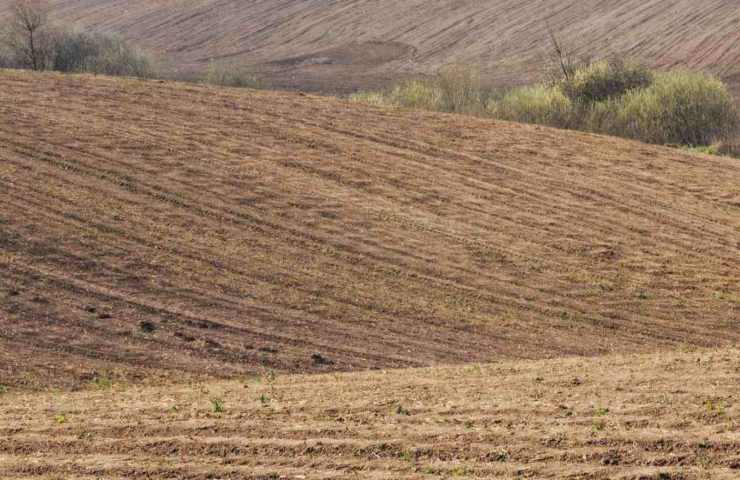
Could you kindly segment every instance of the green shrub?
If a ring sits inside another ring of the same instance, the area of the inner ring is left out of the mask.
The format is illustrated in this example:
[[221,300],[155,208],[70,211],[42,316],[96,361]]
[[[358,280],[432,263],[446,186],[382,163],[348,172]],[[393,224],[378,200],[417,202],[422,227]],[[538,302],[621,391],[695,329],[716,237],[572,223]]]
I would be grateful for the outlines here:
[[257,77],[251,72],[243,67],[227,64],[220,64],[212,61],[201,79],[203,83],[221,86],[241,88],[261,88],[261,83]]
[[211,409],[213,413],[223,413],[225,409],[224,402],[222,399],[218,398],[213,398],[209,401],[211,401]]
[[738,125],[738,115],[731,96],[723,82],[716,78],[707,74],[684,71],[674,71],[657,75],[653,84],[645,89],[628,91],[621,100],[617,125],[609,133],[617,134],[651,143],[663,144],[706,145],[728,137]]
[[481,86],[480,72],[475,68],[457,64],[444,67],[434,76],[427,79],[414,79],[401,82],[383,92],[359,92],[350,96],[349,100],[374,105],[381,105],[456,113],[479,114],[485,113],[485,106],[488,93]]
[[499,119],[527,123],[531,123],[562,127],[568,126],[572,107],[572,103],[558,88],[541,85],[517,88],[509,92],[500,100],[490,100],[486,109],[490,115]]
[[577,104],[586,105],[620,96],[632,90],[645,88],[653,83],[653,73],[647,68],[638,63],[612,59],[594,62],[577,68],[570,77],[557,83],[559,87],[567,97]]
[[620,126],[619,113],[622,107],[621,97],[607,99],[589,104],[579,104],[572,114],[574,121],[570,128],[579,130],[600,133],[615,135],[620,135],[621,128]]
[[388,101],[392,105],[408,108],[413,108],[431,110],[440,110],[442,103],[442,91],[430,81],[422,80],[409,80],[396,85],[387,95]]
[[361,92],[357,92],[349,96],[349,100],[353,102],[376,106],[393,106],[390,100],[387,95],[382,92],[370,91],[363,91]]

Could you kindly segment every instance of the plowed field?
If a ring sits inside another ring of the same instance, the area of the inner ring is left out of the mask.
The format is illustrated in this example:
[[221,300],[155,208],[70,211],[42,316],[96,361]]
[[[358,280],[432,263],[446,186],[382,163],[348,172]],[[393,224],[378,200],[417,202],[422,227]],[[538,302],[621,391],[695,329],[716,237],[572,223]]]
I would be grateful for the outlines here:
[[735,349],[634,356],[608,356],[603,358],[505,362],[450,368],[412,369],[383,372],[276,377],[146,388],[115,385],[86,392],[0,395],[0,475],[4,479],[380,479],[533,478],[540,479],[737,479],[740,472],[740,353]]
[[2,71],[0,81],[0,383],[23,387],[82,386],[102,377],[125,381],[242,375],[261,371],[298,372],[416,366],[659,350],[684,346],[720,347],[737,345],[740,338],[740,164],[734,159],[696,155],[611,138],[457,116],[369,108],[334,99],[295,94],[209,88],[184,84]]

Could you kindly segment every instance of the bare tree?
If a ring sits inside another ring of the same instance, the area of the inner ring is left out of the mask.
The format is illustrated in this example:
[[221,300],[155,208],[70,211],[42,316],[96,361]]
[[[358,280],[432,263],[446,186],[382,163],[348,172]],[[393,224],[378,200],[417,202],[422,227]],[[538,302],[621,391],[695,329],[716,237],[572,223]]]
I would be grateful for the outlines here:
[[551,49],[551,61],[558,73],[552,72],[550,76],[566,80],[570,80],[578,69],[585,64],[590,63],[590,59],[585,58],[581,58],[575,54],[572,50],[563,44],[548,23],[547,28]]
[[37,70],[45,70],[48,64],[52,49],[52,36],[48,28],[48,6],[44,0],[15,0],[12,9],[12,14],[5,41],[21,67]]

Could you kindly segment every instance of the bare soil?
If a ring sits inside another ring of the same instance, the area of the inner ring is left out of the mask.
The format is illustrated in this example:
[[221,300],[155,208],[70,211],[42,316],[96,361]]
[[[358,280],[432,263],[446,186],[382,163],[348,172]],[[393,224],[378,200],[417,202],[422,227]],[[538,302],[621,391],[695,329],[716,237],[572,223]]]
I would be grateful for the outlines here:
[[510,361],[454,367],[303,376],[265,376],[237,381],[182,384],[151,387],[100,384],[82,392],[19,393],[12,391],[0,395],[0,476],[4,479],[343,479],[413,479],[488,478],[682,480],[702,479],[733,480],[740,475],[740,350],[694,350],[680,352],[535,361]]
[[100,378],[136,382],[240,376],[271,369],[281,372],[317,372],[665,350],[685,346],[737,346],[740,339],[740,163],[732,159],[691,154],[612,138],[458,116],[371,108],[319,96],[222,89],[165,82],[1,71],[0,82],[0,383],[16,388],[83,387]]
[[[428,74],[451,62],[480,65],[494,84],[503,85],[528,83],[540,78],[549,51],[548,28],[556,32],[564,44],[579,53],[601,55],[613,53],[636,57],[660,67],[681,66],[709,69],[735,82],[740,71],[740,10],[736,0],[629,0],[609,3],[601,0],[489,0],[359,0],[325,1],[306,0],[260,1],[207,0],[180,2],[165,0],[52,0],[57,21],[76,24],[98,31],[121,34],[162,57],[166,65],[182,72],[199,72],[213,59],[252,65],[275,87],[338,93],[377,87],[405,75]],[[0,16],[11,2],[0,0]]]

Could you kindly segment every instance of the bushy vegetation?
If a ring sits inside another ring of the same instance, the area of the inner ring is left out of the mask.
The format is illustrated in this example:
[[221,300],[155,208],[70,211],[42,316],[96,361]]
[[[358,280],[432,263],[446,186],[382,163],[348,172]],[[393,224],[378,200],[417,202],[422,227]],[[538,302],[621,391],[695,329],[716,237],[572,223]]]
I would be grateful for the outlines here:
[[406,80],[385,91],[371,92],[359,92],[350,96],[353,101],[377,105],[396,106],[400,107],[469,114],[483,114],[491,92],[481,87],[481,75],[477,69],[461,65],[450,65],[440,70],[437,74],[430,78]]
[[632,90],[644,88],[652,84],[654,75],[648,68],[636,62],[624,61],[616,59],[603,60],[585,64],[575,69],[572,74],[555,82],[555,86],[574,103],[586,105],[618,97]]
[[13,4],[11,16],[2,27],[0,50],[0,66],[5,67],[30,69],[39,71],[50,70],[65,72],[84,72],[109,75],[147,77],[155,76],[154,62],[149,56],[133,47],[117,36],[83,33],[52,25],[47,18],[48,5],[40,0],[19,0]]
[[565,127],[569,125],[573,106],[572,101],[560,89],[539,85],[514,89],[507,93],[500,100],[492,99],[487,106],[486,111],[492,116],[499,119],[527,123],[554,125]]
[[52,69],[64,72],[85,72],[99,74],[119,76],[152,77],[156,76],[156,71],[153,60],[147,55],[131,46],[118,36],[111,36],[67,31],[59,34],[54,46]]
[[626,137],[650,143],[701,146],[716,144],[726,146],[715,150],[734,150],[729,140],[740,124],[740,120],[732,98],[723,82],[710,74],[679,70],[656,73],[636,62],[612,59],[593,62],[585,62],[563,69],[560,77],[537,85],[521,87],[499,94],[481,88],[480,77],[470,73],[476,71],[457,66],[450,70],[445,69],[432,79],[406,81],[384,92],[364,92],[353,95],[352,100],[373,104],[483,115],[498,119],[580,130]]
[[434,84],[440,95],[441,110],[456,113],[481,113],[490,93],[481,87],[481,75],[478,69],[463,65],[455,64],[441,69],[434,80]]
[[724,84],[717,78],[700,73],[684,71],[676,71],[657,75],[654,83],[646,88],[627,92],[621,100],[618,112],[616,132],[624,136],[652,143],[694,145],[709,145],[716,141],[727,137],[737,127],[738,117],[732,98]]
[[262,86],[260,80],[252,73],[247,69],[233,65],[221,64],[215,62],[211,62],[200,80],[204,83],[228,87],[249,88],[259,88]]

